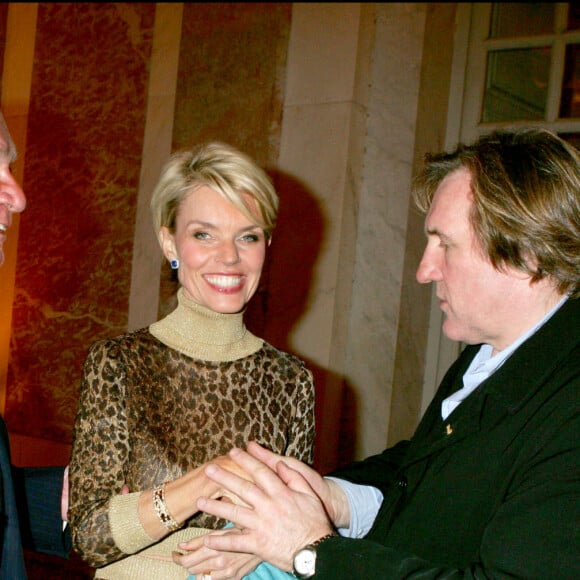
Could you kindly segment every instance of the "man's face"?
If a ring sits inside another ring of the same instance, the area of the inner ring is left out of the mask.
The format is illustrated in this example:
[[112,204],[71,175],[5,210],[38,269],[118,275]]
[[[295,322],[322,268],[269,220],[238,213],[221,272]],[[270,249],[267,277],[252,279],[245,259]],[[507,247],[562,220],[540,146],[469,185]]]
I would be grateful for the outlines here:
[[0,266],[4,260],[3,244],[6,238],[8,229],[12,222],[12,214],[24,211],[26,204],[26,199],[23,191],[12,174],[11,169],[11,165],[16,158],[16,149],[8,130],[4,118],[0,112]]
[[500,271],[493,267],[475,237],[469,218],[472,206],[471,179],[469,171],[462,168],[448,175],[439,185],[426,219],[425,226],[428,242],[416,274],[417,280],[421,283],[434,282],[441,309],[445,315],[443,331],[450,339],[472,344],[486,343],[492,345],[496,352],[507,346],[529,327],[530,317],[525,310],[531,302],[533,290],[527,275],[513,268]]

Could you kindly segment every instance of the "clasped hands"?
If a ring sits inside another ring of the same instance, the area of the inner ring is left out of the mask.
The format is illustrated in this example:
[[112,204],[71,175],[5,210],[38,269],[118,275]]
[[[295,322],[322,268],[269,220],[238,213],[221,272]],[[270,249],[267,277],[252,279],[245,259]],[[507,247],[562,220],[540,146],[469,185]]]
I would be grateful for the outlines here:
[[[217,531],[179,545],[184,554],[174,553],[174,561],[195,574],[211,568],[213,579],[240,578],[255,568],[260,561],[266,561],[283,570],[290,571],[294,554],[301,548],[337,528],[348,524],[349,517],[347,497],[333,481],[323,479],[317,472],[296,459],[276,454],[251,441],[245,451],[234,447],[227,456],[244,472],[251,475],[253,481],[232,472],[222,463],[213,461],[203,469],[207,477],[242,501],[232,502],[209,497],[200,497],[196,506],[202,511],[233,522],[235,527]],[[234,571],[227,556],[233,553],[248,555],[244,565]]]

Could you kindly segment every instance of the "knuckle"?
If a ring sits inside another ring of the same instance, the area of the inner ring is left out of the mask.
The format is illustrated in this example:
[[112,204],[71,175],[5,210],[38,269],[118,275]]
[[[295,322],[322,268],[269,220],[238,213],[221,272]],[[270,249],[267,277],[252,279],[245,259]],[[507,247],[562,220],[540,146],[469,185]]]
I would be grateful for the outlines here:
[[225,568],[227,572],[227,563],[226,559],[223,554],[222,556],[221,554],[215,558],[214,561],[214,567],[217,569],[224,570]]

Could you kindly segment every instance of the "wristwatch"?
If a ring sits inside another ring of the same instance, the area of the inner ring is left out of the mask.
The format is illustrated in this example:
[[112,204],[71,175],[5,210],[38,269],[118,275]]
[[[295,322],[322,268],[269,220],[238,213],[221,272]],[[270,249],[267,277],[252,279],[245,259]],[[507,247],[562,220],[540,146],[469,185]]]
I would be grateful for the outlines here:
[[295,554],[293,562],[293,575],[300,580],[312,578],[316,572],[316,560],[317,554],[316,549],[318,545],[329,538],[337,535],[336,531],[331,533],[327,534],[301,549]]

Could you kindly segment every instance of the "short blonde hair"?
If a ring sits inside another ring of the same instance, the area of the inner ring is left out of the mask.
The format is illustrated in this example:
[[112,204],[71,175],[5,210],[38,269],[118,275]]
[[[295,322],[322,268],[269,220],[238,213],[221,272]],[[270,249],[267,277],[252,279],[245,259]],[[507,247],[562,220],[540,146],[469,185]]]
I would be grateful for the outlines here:
[[174,234],[178,209],[182,201],[198,187],[207,186],[219,193],[264,231],[266,238],[270,238],[275,227],[279,205],[279,200],[269,176],[250,157],[231,146],[220,142],[211,142],[191,149],[177,152],[170,157],[163,169],[159,180],[153,192],[150,204],[153,222],[157,234],[163,226]]

